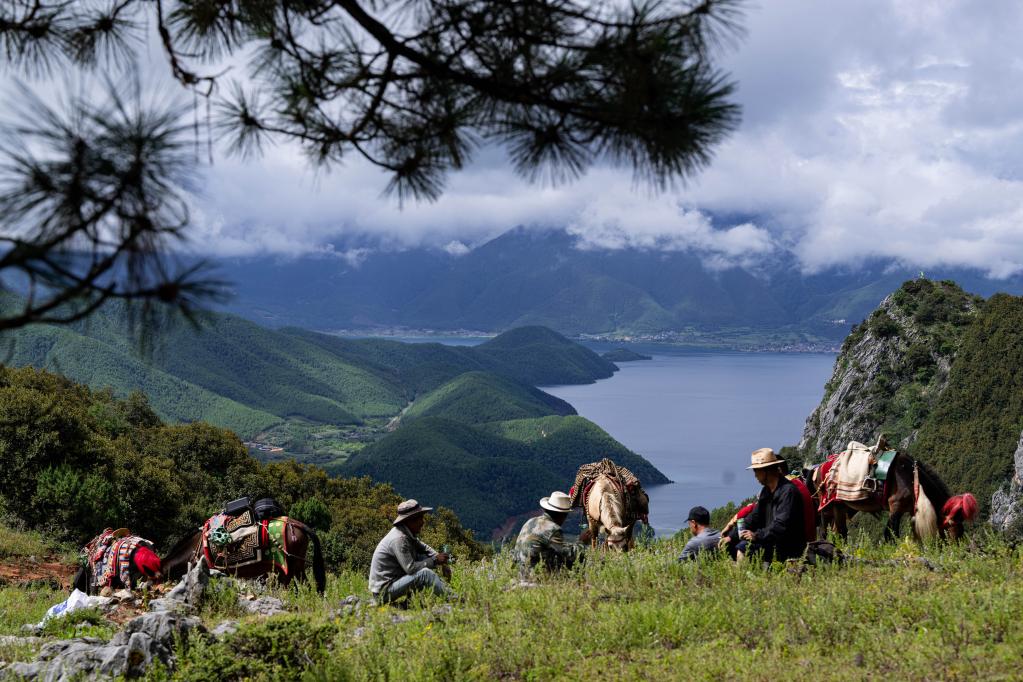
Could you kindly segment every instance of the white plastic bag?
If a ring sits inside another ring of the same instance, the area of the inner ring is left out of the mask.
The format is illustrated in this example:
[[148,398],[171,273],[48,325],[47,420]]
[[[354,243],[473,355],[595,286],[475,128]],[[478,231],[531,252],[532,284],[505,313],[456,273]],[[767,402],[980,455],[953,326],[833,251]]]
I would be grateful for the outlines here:
[[40,628],[52,618],[61,617],[71,612],[88,606],[89,598],[87,594],[75,588],[66,600],[51,607],[37,626]]

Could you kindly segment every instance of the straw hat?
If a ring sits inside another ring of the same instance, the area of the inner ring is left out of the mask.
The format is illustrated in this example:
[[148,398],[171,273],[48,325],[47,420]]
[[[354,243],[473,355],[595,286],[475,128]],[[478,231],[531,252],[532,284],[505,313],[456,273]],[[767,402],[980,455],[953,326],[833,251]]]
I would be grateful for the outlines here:
[[540,506],[544,509],[555,512],[569,512],[571,509],[571,498],[565,493],[561,491],[554,491],[547,497],[540,499]]
[[410,499],[404,501],[398,505],[397,509],[398,515],[392,523],[392,525],[397,525],[410,518],[423,513],[434,510],[430,507],[423,507],[414,499]]
[[751,453],[751,465],[746,469],[758,469],[772,467],[785,464],[785,460],[780,458],[771,448],[761,448]]

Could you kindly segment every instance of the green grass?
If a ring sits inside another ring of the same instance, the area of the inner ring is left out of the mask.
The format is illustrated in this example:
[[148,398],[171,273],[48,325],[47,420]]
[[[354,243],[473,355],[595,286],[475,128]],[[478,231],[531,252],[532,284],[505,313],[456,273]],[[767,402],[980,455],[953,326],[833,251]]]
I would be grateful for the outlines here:
[[[596,555],[579,569],[539,580],[537,588],[515,588],[516,572],[506,552],[486,562],[458,562],[453,585],[465,600],[449,611],[429,600],[407,611],[370,606],[348,613],[338,610],[339,601],[350,593],[366,597],[365,575],[345,571],[331,576],[323,599],[306,586],[293,589],[269,588],[289,605],[290,614],[267,619],[240,615],[233,601],[238,588],[221,585],[200,613],[209,628],[228,617],[243,622],[237,634],[217,642],[198,642],[179,650],[175,679],[299,679],[366,680],[520,679],[529,680],[619,679],[677,679],[682,670],[687,678],[775,680],[814,675],[830,679],[983,679],[1016,677],[1023,640],[1023,553],[978,533],[972,542],[957,546],[851,544],[846,553],[875,563],[821,566],[799,573],[786,566],[735,565],[719,558],[683,564],[675,562],[682,540],[664,541],[628,555]],[[35,599],[39,607],[4,613],[4,633],[39,618],[53,595],[10,589],[0,590],[0,606]],[[925,568],[916,558],[925,556],[938,570]],[[152,671],[151,679],[166,678],[166,671]]]
[[4,523],[0,523],[0,559],[6,559],[12,557],[27,557],[31,556],[42,557],[49,553],[52,548],[40,533],[34,532],[17,531]]
[[[292,604],[296,614],[260,622],[250,620],[232,640],[182,651],[181,679],[202,679],[223,665],[254,679],[281,679],[302,674],[308,679],[676,679],[681,670],[694,679],[792,679],[794,674],[820,674],[830,679],[860,679],[883,676],[893,679],[937,679],[1009,677],[1018,674],[1018,654],[1023,643],[1023,576],[1020,553],[992,543],[981,551],[902,544],[878,549],[868,545],[849,548],[854,555],[895,561],[894,565],[827,566],[797,575],[779,564],[768,569],[718,560],[680,565],[673,560],[682,546],[673,540],[627,556],[599,556],[580,570],[544,580],[538,588],[512,589],[516,574],[505,554],[490,562],[458,566],[454,586],[466,599],[448,614],[428,608],[403,611],[373,607],[353,614],[332,615],[338,599],[349,593],[365,594],[364,576],[346,573],[332,578],[325,601],[308,591],[280,592]],[[921,553],[942,569],[933,572],[911,560]],[[410,618],[406,622],[392,623],[394,615]]]

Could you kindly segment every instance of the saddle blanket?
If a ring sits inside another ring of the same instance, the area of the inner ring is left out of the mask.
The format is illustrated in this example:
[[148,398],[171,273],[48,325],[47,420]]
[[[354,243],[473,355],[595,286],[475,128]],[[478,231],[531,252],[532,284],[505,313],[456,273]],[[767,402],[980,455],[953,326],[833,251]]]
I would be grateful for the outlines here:
[[129,589],[132,585],[131,578],[131,557],[138,546],[154,547],[151,542],[138,536],[131,535],[127,529],[115,529],[107,528],[83,548],[82,553],[90,568],[93,578],[93,585],[97,587],[114,587],[117,583]]
[[855,441],[850,441],[845,451],[831,455],[825,463],[819,467],[820,510],[836,499],[848,502],[864,501],[877,493],[874,489],[864,487],[864,482],[876,461],[873,448]]
[[639,485],[639,480],[627,467],[616,465],[609,457],[597,462],[581,465],[577,473],[575,483],[570,490],[569,494],[572,500],[572,507],[583,506],[585,497],[584,492],[588,490],[594,480],[601,474],[606,474],[618,482],[627,489]]
[[[288,574],[287,522],[289,517],[279,517],[255,522],[247,511],[237,516],[230,516],[220,513],[211,517],[204,525],[201,549],[210,567],[225,570],[235,569],[250,564],[271,560],[281,572]],[[221,528],[227,533],[218,532]]]

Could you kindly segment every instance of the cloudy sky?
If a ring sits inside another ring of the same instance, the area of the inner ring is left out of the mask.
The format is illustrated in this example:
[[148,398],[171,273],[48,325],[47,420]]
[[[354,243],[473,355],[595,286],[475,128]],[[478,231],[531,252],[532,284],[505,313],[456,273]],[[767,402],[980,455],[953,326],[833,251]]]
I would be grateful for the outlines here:
[[[781,250],[793,251],[807,271],[882,257],[921,267],[940,265],[977,267],[995,278],[1023,272],[1023,53],[1017,42],[1023,26],[1023,4],[1015,0],[975,2],[951,0],[766,0],[747,12],[747,38],[721,62],[737,81],[744,112],[741,129],[718,149],[713,165],[684,190],[658,194],[634,185],[630,172],[596,167],[578,182],[555,188],[533,186],[515,177],[497,150],[488,150],[467,170],[451,177],[446,194],[435,203],[405,205],[380,197],[386,178],[357,162],[324,174],[311,171],[297,150],[276,146],[257,161],[219,159],[209,173],[196,215],[195,242],[223,254],[297,254],[330,250],[347,235],[372,234],[395,246],[433,244],[457,252],[518,225],[562,226],[579,235],[584,248],[696,249],[712,263],[755,263]],[[742,221],[711,220],[721,215],[744,215]]]

